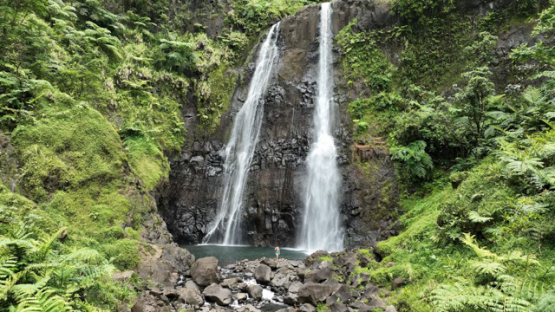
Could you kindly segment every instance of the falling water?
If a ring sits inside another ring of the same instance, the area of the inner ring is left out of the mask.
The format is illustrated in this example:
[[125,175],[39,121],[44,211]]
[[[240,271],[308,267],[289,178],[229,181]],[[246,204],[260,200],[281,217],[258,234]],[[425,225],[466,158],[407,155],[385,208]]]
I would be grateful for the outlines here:
[[331,19],[332,11],[330,3],[325,3],[321,5],[320,26],[320,34],[318,76],[317,84],[318,88],[314,117],[314,140],[307,158],[308,180],[305,202],[305,212],[299,244],[300,248],[311,251],[322,249],[330,251],[337,251],[343,248],[343,231],[340,224],[340,217],[338,209],[338,198],[340,182],[340,176],[336,161],[337,153],[332,134],[333,112],[333,93],[332,52],[332,32]]
[[[254,74],[250,84],[247,98],[236,117],[231,136],[225,151],[224,180],[224,190],[220,205],[220,210],[210,230],[204,238],[202,243],[222,243],[226,245],[233,245],[241,243],[240,227],[244,193],[249,170],[260,131],[263,113],[263,101],[278,53],[277,41],[279,30],[279,22],[271,28],[261,47]],[[220,237],[223,231],[223,239]]]

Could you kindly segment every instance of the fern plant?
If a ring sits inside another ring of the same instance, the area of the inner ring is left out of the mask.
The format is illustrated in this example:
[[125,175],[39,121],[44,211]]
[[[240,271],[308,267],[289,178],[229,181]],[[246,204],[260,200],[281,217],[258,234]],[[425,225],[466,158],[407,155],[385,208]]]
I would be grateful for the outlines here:
[[98,285],[105,280],[109,279],[115,269],[101,254],[94,250],[85,248],[76,249],[69,253],[62,253],[59,245],[58,240],[65,227],[47,237],[37,230],[35,223],[38,217],[30,215],[23,219],[16,216],[13,208],[0,207],[3,217],[0,224],[0,310],[5,308],[11,311],[70,311],[81,304],[74,294]]
[[532,271],[540,265],[533,255],[525,255],[518,251],[502,255],[496,254],[478,245],[475,240],[469,233],[465,233],[461,241],[475,252],[478,259],[469,261],[474,272],[476,281],[480,279],[481,283],[473,283],[470,278],[459,279],[450,284],[441,284],[435,288],[428,299],[434,307],[434,311],[442,312],[469,311],[496,311],[503,312],[507,311],[522,312],[555,311],[555,299],[553,286],[533,278],[532,274],[518,275],[519,269],[524,268],[525,273]]

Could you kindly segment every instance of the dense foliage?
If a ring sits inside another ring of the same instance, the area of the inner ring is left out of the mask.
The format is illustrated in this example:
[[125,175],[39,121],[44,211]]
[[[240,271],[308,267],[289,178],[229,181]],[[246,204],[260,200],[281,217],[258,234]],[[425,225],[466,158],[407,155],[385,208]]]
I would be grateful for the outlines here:
[[[0,0],[0,181],[0,311],[26,311],[115,310],[120,302],[131,303],[143,283],[136,278],[122,284],[109,278],[115,270],[136,269],[148,244],[141,241],[142,221],[152,217],[154,203],[148,193],[170,173],[167,156],[180,151],[186,136],[181,108],[186,101],[196,103],[200,132],[214,131],[227,108],[238,77],[233,67],[241,65],[262,31],[286,15],[317,1],[267,0],[236,0],[210,8],[160,0]],[[394,28],[359,32],[356,19],[337,35],[348,88],[361,84],[371,93],[349,104],[356,139],[382,147],[385,141],[405,192],[402,234],[379,244],[376,250],[384,259],[352,273],[369,272],[372,282],[385,285],[402,276],[410,283],[392,294],[391,301],[402,311],[555,311],[555,168],[555,49],[551,43],[555,22],[555,5],[543,1],[519,0],[514,7],[480,16],[469,16],[454,7],[454,0],[393,0],[392,9],[401,22]],[[496,53],[500,32],[521,25],[533,25],[538,41],[515,49],[507,58]],[[213,19],[213,12],[224,15],[221,35],[210,35],[198,21]]]
[[[166,155],[181,151],[186,135],[181,109],[186,100],[197,104],[199,124],[203,131],[210,132],[218,125],[222,113],[227,110],[237,77],[231,68],[242,63],[246,52],[258,39],[258,32],[276,19],[301,7],[303,3],[296,3],[294,7],[273,3],[235,3],[240,16],[230,19],[221,37],[209,37],[201,25],[191,26],[196,8],[164,1],[38,0],[11,1],[0,0],[0,120],[0,216],[0,273],[0,310],[50,311],[107,309],[114,311],[121,300],[131,304],[138,288],[117,286],[110,278],[112,271],[136,269],[141,260],[139,253],[149,248],[141,239],[142,221],[153,218],[153,199],[147,194],[170,173]],[[265,19],[260,17],[267,11],[258,9],[259,5],[275,7]],[[61,230],[65,239],[57,240]]]
[[[555,311],[555,212],[554,121],[555,101],[553,68],[555,56],[550,42],[553,31],[553,4],[537,16],[539,2],[518,2],[516,8],[492,12],[484,17],[466,16],[463,11],[453,9],[452,1],[415,1],[395,0],[393,6],[402,23],[393,29],[355,32],[356,20],[340,32],[336,42],[342,47],[343,64],[351,83],[363,82],[373,91],[369,98],[360,98],[349,105],[355,136],[371,145],[378,140],[386,140],[397,174],[405,189],[403,230],[400,235],[378,244],[377,251],[384,259],[365,268],[358,268],[353,275],[363,272],[370,274],[372,282],[382,286],[392,283],[394,278],[402,277],[409,283],[401,290],[393,292],[391,299],[401,311]],[[542,36],[538,43],[520,46],[507,56],[497,53],[498,33],[508,28],[526,24],[534,26],[533,36]],[[393,60],[391,51],[401,50],[401,59]],[[396,266],[385,266],[393,261]]]

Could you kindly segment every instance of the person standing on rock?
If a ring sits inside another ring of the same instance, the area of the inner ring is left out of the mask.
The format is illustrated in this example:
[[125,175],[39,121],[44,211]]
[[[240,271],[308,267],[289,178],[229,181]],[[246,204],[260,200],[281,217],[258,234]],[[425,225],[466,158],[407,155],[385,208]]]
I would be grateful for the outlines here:
[[279,260],[280,250],[280,249],[277,245],[274,250],[275,250],[276,260]]

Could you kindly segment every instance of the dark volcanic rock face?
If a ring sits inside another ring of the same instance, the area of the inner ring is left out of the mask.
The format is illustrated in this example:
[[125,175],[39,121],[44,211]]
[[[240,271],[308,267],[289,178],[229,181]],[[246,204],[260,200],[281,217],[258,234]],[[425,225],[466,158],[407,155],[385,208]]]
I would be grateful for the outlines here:
[[[280,59],[264,102],[264,116],[259,139],[248,178],[242,220],[244,242],[253,245],[267,245],[296,246],[295,235],[300,229],[303,210],[305,167],[305,160],[310,148],[317,74],[319,6],[310,6],[281,21],[280,46]],[[196,129],[194,104],[184,108],[184,114],[187,118],[188,140],[181,158],[172,162],[171,180],[160,188],[158,207],[176,241],[184,243],[199,243],[209,230],[219,208],[219,201],[223,190],[224,150],[234,117],[245,100],[251,76],[254,70],[254,63],[250,63],[241,71],[242,82],[235,91],[232,102],[232,109],[223,119],[221,127],[214,134],[207,136]],[[335,99],[337,106],[334,133],[340,156],[338,160],[343,179],[341,193],[341,210],[346,231],[346,245],[361,245],[371,243],[396,232],[390,228],[396,222],[390,217],[397,209],[397,187],[387,151],[366,152],[363,161],[372,165],[359,166],[360,159],[352,141],[350,118],[347,112],[348,103],[353,99],[347,94],[338,51],[334,51]],[[393,25],[394,21],[386,4],[375,4],[371,1],[338,1],[333,4],[334,11],[333,22],[335,34],[357,16],[360,20],[359,26],[365,28],[380,28]]]

